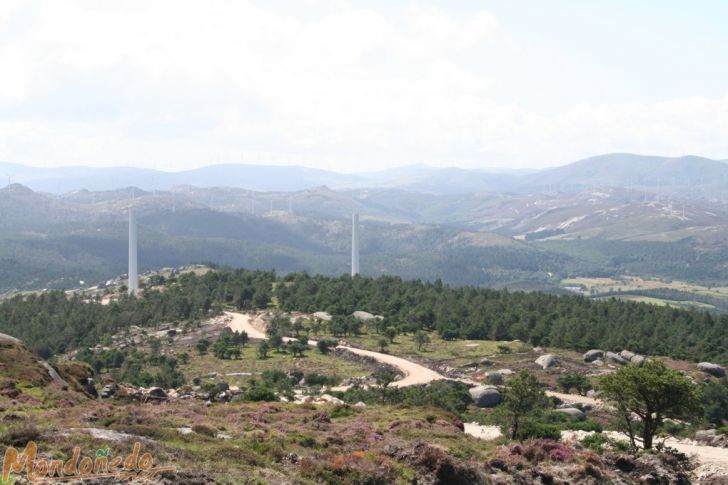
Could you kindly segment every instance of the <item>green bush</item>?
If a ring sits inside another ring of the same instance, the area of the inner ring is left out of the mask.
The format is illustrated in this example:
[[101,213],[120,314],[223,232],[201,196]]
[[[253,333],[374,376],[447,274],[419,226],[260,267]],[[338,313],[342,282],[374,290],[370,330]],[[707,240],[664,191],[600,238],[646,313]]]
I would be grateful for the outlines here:
[[574,388],[580,395],[585,395],[592,387],[592,386],[588,378],[582,374],[576,373],[568,373],[557,378],[557,383],[563,392],[568,393]]
[[502,375],[502,374],[495,372],[494,373],[490,373],[488,376],[488,383],[494,385],[501,385],[504,383],[504,379]]
[[598,421],[591,419],[575,419],[558,412],[549,412],[544,416],[543,421],[546,423],[556,425],[562,430],[594,431],[599,433],[603,431],[603,426]]
[[339,378],[332,376],[326,376],[314,373],[304,376],[304,384],[311,386],[327,386],[325,385],[334,386],[339,383]]
[[338,340],[325,338],[317,341],[317,348],[320,353],[324,354],[329,353],[330,349],[335,348],[338,344]]
[[331,419],[346,417],[351,416],[357,413],[356,408],[348,405],[341,405],[335,407],[331,410],[329,414]]
[[274,391],[266,387],[254,386],[247,390],[243,395],[243,399],[247,401],[275,401],[276,397]]
[[584,447],[592,449],[600,452],[605,450],[607,446],[610,442],[609,438],[601,432],[597,432],[583,438],[580,442]]
[[523,441],[532,438],[550,439],[556,441],[560,440],[561,434],[561,429],[558,424],[546,423],[532,419],[525,419],[521,424],[516,435],[516,440]]
[[195,433],[210,437],[215,437],[217,434],[217,430],[210,426],[203,424],[197,424],[192,426],[192,429]]
[[507,345],[504,345],[502,344],[497,346],[498,353],[503,355],[512,353],[512,349]]
[[659,431],[665,433],[675,436],[681,435],[686,432],[687,427],[683,424],[670,420],[671,421],[666,421],[660,426]]
[[355,403],[361,401],[368,404],[379,403],[384,399],[384,403],[393,404],[404,404],[410,406],[435,407],[447,410],[457,415],[463,413],[472,402],[467,385],[458,382],[448,381],[436,381],[426,386],[411,386],[404,388],[388,388],[384,396],[378,389],[365,389],[361,387],[355,386],[342,393],[337,393],[338,397],[348,403]]
[[37,441],[41,438],[42,434],[38,428],[32,424],[24,424],[17,427],[12,427],[3,432],[0,436],[0,442],[8,446],[21,447],[25,446],[29,441]]

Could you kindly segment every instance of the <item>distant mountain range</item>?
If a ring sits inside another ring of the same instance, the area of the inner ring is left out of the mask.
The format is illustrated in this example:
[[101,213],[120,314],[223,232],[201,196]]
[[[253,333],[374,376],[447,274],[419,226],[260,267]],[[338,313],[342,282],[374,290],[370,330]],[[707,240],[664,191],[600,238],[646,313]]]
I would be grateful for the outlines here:
[[0,189],[0,294],[5,290],[76,286],[80,280],[96,282],[123,273],[126,265],[127,207],[134,205],[140,225],[140,266],[145,269],[205,262],[252,268],[331,274],[344,274],[349,266],[351,212],[362,214],[362,271],[368,275],[396,275],[408,278],[441,279],[451,283],[529,289],[557,289],[562,278],[632,274],[701,281],[722,285],[728,282],[728,206],[704,200],[674,199],[628,188],[601,188],[575,192],[434,194],[396,188],[379,188],[336,190],[323,186],[294,191],[255,192],[241,188],[178,186],[173,191],[149,191],[131,187],[102,191],[78,190],[60,195],[38,192],[17,183]]
[[693,156],[674,158],[628,154],[608,154],[582,160],[563,166],[536,171],[530,170],[440,168],[423,165],[415,165],[380,171],[346,174],[297,166],[276,166],[229,164],[209,166],[191,170],[172,172],[126,167],[69,167],[43,168],[0,162],[0,172],[8,175],[12,181],[22,184],[34,190],[58,194],[81,190],[102,191],[134,186],[146,191],[167,190],[180,186],[241,188],[256,191],[299,191],[321,186],[339,189],[391,188],[424,193],[447,195],[487,192],[509,193],[558,192],[573,192],[595,187],[625,187],[635,190],[657,191],[668,196],[677,195],[691,197],[722,199],[728,188],[728,163],[724,160],[714,160]]

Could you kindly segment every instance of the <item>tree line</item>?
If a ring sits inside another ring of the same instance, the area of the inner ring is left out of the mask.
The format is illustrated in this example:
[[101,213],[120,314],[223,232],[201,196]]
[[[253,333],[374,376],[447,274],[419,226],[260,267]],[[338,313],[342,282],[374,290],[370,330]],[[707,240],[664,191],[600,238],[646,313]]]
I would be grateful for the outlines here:
[[58,292],[19,296],[0,303],[0,331],[20,338],[44,357],[76,348],[101,343],[132,325],[147,326],[165,322],[194,322],[221,312],[225,308],[244,310],[274,307],[282,311],[327,311],[342,321],[358,309],[384,316],[381,326],[405,333],[437,331],[443,339],[465,339],[520,340],[535,345],[559,347],[582,351],[593,348],[612,350],[626,349],[649,355],[666,355],[678,359],[715,361],[728,364],[728,316],[695,310],[663,307],[614,299],[595,301],[579,296],[559,296],[536,292],[527,293],[471,287],[450,287],[440,281],[426,282],[387,276],[377,278],[312,276],[302,272],[280,276],[271,271],[256,271],[219,269],[202,275],[184,274],[164,282],[164,291],[148,290],[139,298],[124,297],[107,305]]

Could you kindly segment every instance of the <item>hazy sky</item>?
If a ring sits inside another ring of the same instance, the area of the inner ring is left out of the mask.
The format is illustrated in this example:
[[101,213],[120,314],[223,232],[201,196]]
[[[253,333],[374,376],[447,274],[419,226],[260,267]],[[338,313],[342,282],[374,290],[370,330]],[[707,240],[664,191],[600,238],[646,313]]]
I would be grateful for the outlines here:
[[358,2],[315,0],[267,1],[181,0],[0,0],[0,160],[48,166],[75,164],[144,166],[163,169],[178,169],[223,162],[298,164],[348,171],[417,163],[471,167],[537,167],[561,164],[592,155],[615,151],[670,155],[694,154],[728,159],[728,1],[611,0],[387,1]]

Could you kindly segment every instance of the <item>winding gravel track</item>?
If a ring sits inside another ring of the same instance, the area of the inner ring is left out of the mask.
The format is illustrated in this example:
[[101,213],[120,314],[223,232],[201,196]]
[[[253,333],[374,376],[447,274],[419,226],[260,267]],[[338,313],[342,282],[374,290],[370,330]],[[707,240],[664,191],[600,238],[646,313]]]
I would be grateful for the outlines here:
[[[444,380],[448,378],[435,371],[406,359],[390,355],[343,345],[337,346],[355,354],[369,357],[379,362],[395,367],[403,373],[404,377],[390,385],[396,387],[404,387],[425,384],[437,380]],[[696,456],[701,464],[716,465],[728,471],[728,449],[684,443],[673,439],[667,439],[666,444],[686,454]],[[251,339],[267,339],[265,332],[265,323],[259,315],[225,312],[231,319],[227,326],[234,331],[245,331]],[[589,397],[565,394],[548,391],[547,394],[558,398],[565,402],[587,404],[594,406],[600,406],[604,404],[600,401]],[[475,425],[467,425],[471,427],[468,434],[487,439],[493,439],[496,435],[492,427],[479,427]],[[479,383],[465,379],[459,379],[464,383],[474,385]],[[309,340],[309,345],[315,346],[317,342]]]
[[[394,367],[401,371],[404,377],[392,383],[392,387],[404,387],[428,383],[437,380],[447,379],[446,377],[428,368],[405,359],[387,354],[357,348],[338,344],[337,348],[343,349],[360,356],[369,357],[377,361]],[[227,326],[234,331],[245,331],[251,339],[267,339],[264,329],[264,322],[259,316],[230,312],[225,312],[231,319]],[[309,346],[316,346],[317,342],[309,339]]]
[[[391,384],[395,387],[404,387],[425,384],[438,380],[445,380],[449,378],[424,366],[403,358],[391,355],[338,344],[337,348],[341,348],[358,355],[369,357],[377,361],[397,368],[405,377]],[[265,323],[260,315],[231,312],[224,312],[230,319],[228,326],[233,331],[245,331],[251,339],[267,339],[265,332]],[[558,398],[565,402],[587,404],[594,406],[600,405],[600,401],[584,396],[558,393],[549,391],[548,394]],[[457,379],[469,385],[478,385],[479,383],[466,379]],[[310,339],[309,346],[315,346],[317,342]]]

